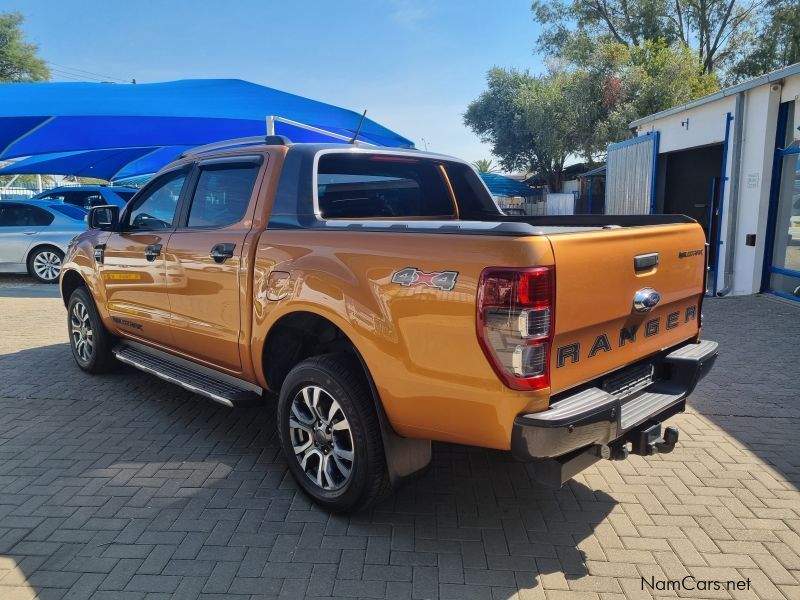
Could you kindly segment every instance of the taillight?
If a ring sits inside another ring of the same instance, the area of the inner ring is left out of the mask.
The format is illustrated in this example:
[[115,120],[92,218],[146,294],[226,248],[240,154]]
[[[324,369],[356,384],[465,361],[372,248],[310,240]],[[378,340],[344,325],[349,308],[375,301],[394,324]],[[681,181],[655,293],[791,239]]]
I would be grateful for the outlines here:
[[496,373],[507,386],[519,390],[536,390],[549,386],[549,360],[554,324],[554,267],[536,267],[532,268],[486,268],[481,274],[478,287],[477,318],[477,331],[480,344]]

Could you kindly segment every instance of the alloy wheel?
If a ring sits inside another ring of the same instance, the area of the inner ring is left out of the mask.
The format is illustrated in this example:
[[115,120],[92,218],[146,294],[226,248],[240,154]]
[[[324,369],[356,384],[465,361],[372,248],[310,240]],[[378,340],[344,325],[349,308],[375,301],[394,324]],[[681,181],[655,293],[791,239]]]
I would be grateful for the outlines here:
[[291,403],[289,422],[290,439],[295,456],[308,478],[324,491],[335,491],[344,487],[350,479],[353,469],[355,457],[353,438],[350,424],[339,403],[329,393],[319,386],[308,385],[298,391]]
[[87,362],[91,359],[94,348],[94,337],[88,310],[82,301],[75,301],[70,316],[70,332],[73,345],[79,357],[82,361]]
[[54,252],[48,250],[44,250],[36,255],[33,261],[33,268],[36,274],[42,279],[46,281],[53,281],[59,277],[62,264],[61,258]]

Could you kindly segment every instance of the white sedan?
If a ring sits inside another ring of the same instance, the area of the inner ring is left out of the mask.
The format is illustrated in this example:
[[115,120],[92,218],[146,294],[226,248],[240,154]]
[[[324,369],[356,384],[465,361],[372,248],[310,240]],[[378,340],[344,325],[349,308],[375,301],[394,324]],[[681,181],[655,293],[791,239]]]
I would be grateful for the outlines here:
[[65,203],[29,200],[0,201],[0,272],[13,273],[27,272],[39,281],[46,283],[56,283],[59,277],[63,259],[70,241],[78,234],[87,229],[86,216],[88,212],[79,207]]

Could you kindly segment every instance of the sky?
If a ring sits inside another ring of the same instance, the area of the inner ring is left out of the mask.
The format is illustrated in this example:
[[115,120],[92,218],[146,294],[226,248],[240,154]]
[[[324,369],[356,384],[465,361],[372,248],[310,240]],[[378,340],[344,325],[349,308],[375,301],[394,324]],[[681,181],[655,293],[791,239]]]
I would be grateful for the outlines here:
[[90,80],[136,81],[142,83],[191,78],[240,78],[358,111],[367,109],[369,117],[413,140],[419,148],[454,155],[470,161],[491,157],[490,148],[462,124],[462,116],[468,104],[485,89],[485,73],[493,66],[514,67],[538,73],[544,70],[543,60],[532,52],[540,28],[532,19],[529,0],[295,0],[278,2],[269,0],[130,0],[126,1],[0,0],[0,12],[19,11],[25,16],[24,30],[28,40],[39,45],[39,55],[50,64],[53,81]]

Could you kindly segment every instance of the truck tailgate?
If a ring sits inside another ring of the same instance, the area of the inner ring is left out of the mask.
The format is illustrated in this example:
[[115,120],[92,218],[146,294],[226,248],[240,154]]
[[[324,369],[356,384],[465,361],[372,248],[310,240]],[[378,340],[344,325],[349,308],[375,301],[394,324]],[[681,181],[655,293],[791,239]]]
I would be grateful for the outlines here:
[[[550,360],[551,390],[555,393],[596,378],[695,336],[698,332],[700,303],[704,291],[705,241],[701,226],[692,224],[646,226],[553,235],[549,236],[555,259],[556,281],[555,334]],[[645,288],[652,288],[661,296],[658,304],[647,313],[634,310],[634,295]],[[649,268],[635,269],[634,257],[658,252],[658,265]]]

